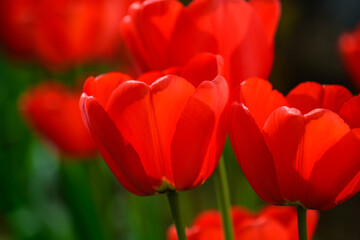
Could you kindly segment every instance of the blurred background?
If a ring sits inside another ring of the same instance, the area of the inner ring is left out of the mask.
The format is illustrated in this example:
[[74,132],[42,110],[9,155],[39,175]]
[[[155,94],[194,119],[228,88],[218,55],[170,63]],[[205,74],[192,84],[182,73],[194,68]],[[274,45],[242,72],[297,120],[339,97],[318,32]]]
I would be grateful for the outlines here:
[[[112,43],[87,34],[85,39],[78,38],[76,44],[83,45],[83,51],[91,53],[89,58],[100,59],[97,51],[87,46],[88,41],[98,41],[104,43],[103,48],[108,47],[107,53],[101,61],[84,61],[76,55],[53,51],[51,56],[42,55],[35,60],[29,55],[28,59],[21,59],[8,54],[8,44],[3,43],[0,48],[0,140],[0,240],[31,239],[95,239],[165,239],[165,232],[172,222],[166,196],[138,197],[127,192],[116,180],[100,156],[91,156],[81,160],[65,157],[30,128],[20,110],[20,98],[28,89],[47,80],[64,84],[70,87],[81,90],[82,83],[87,77],[110,71],[127,71],[131,61],[126,57],[124,45],[118,46],[114,49]],[[299,83],[305,81],[316,81],[320,83],[344,85],[356,95],[360,92],[347,74],[341,61],[338,50],[338,37],[344,32],[353,30],[360,21],[360,1],[356,0],[288,0],[282,2],[282,14],[276,38],[276,50],[274,67],[270,79],[274,86],[285,94]],[[343,239],[355,240],[360,238],[360,195],[358,194],[350,200],[329,211],[321,212],[320,221],[314,237],[320,240]],[[234,157],[229,143],[227,143],[223,154],[226,162],[233,205],[242,205],[254,211],[259,210],[264,204],[252,190],[243,175]],[[204,209],[217,208],[212,177],[205,184],[197,189],[180,193],[185,221],[188,226],[195,216]],[[108,8],[116,1],[108,1],[108,6],[103,7],[95,6],[92,10],[103,9],[104,16],[108,16],[117,12],[124,12],[130,2],[120,6]],[[3,19],[9,15],[26,19],[26,12],[19,11],[17,7],[2,6],[0,12]],[[14,34],[11,23],[1,20],[1,38],[8,38]],[[25,35],[20,37],[25,41],[18,43],[10,39],[11,44],[22,46],[25,53],[28,41]],[[53,29],[50,33],[54,39],[60,38],[63,30]],[[38,39],[40,53],[46,40]],[[26,24],[24,26],[28,31],[41,31]],[[73,34],[78,33],[77,27],[81,26],[81,21],[78,26],[73,26]],[[114,21],[115,17],[108,20],[103,16],[102,22]],[[60,67],[52,68],[54,62]],[[23,0],[22,5],[30,2]],[[81,5],[73,11],[79,11]],[[90,25],[102,29],[102,26]],[[51,9],[43,12],[51,13]]]

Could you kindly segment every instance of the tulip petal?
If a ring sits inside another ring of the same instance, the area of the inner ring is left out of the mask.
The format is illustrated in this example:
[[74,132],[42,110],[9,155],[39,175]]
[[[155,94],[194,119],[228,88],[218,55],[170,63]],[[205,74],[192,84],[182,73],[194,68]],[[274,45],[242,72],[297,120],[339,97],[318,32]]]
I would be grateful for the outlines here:
[[[343,200],[337,198],[338,195],[347,196],[342,191],[351,183],[355,185],[356,189],[359,190],[359,184],[355,182],[352,182],[354,178],[357,182],[360,169],[360,129],[354,129],[349,132],[339,141],[324,154],[324,155],[315,165],[309,180],[309,184],[307,194],[306,205],[312,208],[324,210],[329,206],[335,206]],[[350,194],[354,194],[353,188],[348,188]]]
[[221,74],[223,62],[223,58],[218,55],[207,53],[201,53],[193,57],[183,68],[180,74],[183,78],[187,79],[190,82],[196,87],[203,81],[210,81],[214,79],[217,75]]
[[360,95],[357,95],[346,102],[344,103],[339,112],[339,114],[344,120],[351,128],[360,128]]
[[317,109],[305,115],[305,129],[302,142],[301,149],[299,149],[301,152],[301,162],[299,166],[299,171],[302,177],[306,180],[308,180],[310,176],[312,170],[317,161],[321,159],[325,152],[329,149],[345,135],[350,130],[347,124],[335,113],[328,110],[322,109]]
[[224,0],[195,0],[183,12],[179,18],[172,37],[169,48],[171,62],[183,66],[195,53],[208,52],[219,54],[224,58],[225,75],[230,85],[235,86],[250,76],[268,77],[272,63],[272,45],[270,46],[262,23],[260,18],[252,7],[245,1],[240,0],[236,1]]
[[345,87],[338,85],[324,85],[323,88],[324,90],[322,102],[322,108],[324,108],[332,111],[338,113],[342,105],[347,101],[353,97],[353,96],[350,91],[345,88]]
[[291,91],[289,93],[286,97],[287,101],[289,102],[290,106],[298,109],[304,114],[305,114],[316,108],[322,108],[323,88],[324,87],[320,84],[315,82],[305,82],[298,85]]
[[[194,93],[189,99],[179,120],[176,129],[171,145],[171,159],[174,178],[176,189],[185,190],[193,187],[196,180],[200,174],[209,146],[210,141],[213,134],[216,119],[215,112],[217,96],[217,92],[215,83],[206,81],[201,83]],[[215,158],[215,154],[211,157]],[[201,183],[205,180],[204,178]]]
[[279,222],[285,226],[287,226],[291,224],[293,219],[296,219],[296,210],[294,207],[290,206],[289,207],[285,206],[280,206],[270,205],[266,207],[259,213],[259,215],[264,216],[266,216],[275,219]]
[[124,38],[136,61],[141,70],[145,71],[152,70],[161,70],[166,68],[170,65],[167,58],[167,47],[177,19],[179,14],[183,9],[183,5],[179,2],[175,0],[170,0],[166,1],[146,1],[143,3],[136,3],[132,4],[129,10],[129,15],[125,16],[122,21],[121,28]]
[[159,71],[150,71],[140,75],[137,79],[137,81],[140,81],[146,83],[148,85],[150,85],[158,79],[164,76],[165,74],[163,72]]
[[194,88],[190,83],[183,79],[174,75],[170,75],[157,80],[152,84],[150,88],[144,83],[136,81],[128,82],[121,85],[114,93],[108,104],[108,110],[109,114],[114,121],[126,140],[132,144],[141,158],[146,172],[152,178],[153,184],[156,188],[160,188],[163,182],[166,181],[172,185],[174,184],[174,179],[172,172],[170,158],[171,158],[170,149],[172,138],[176,131],[176,126],[190,95],[194,92]]
[[273,240],[275,235],[277,240],[290,240],[289,231],[282,224],[277,221],[273,219],[261,216],[255,219],[249,219],[244,221],[239,225],[237,227],[235,233],[237,239],[242,239],[263,240]]
[[273,111],[279,107],[283,106],[287,106],[288,104],[285,98],[281,93],[276,90],[272,90],[272,85],[268,81],[258,78],[250,78],[243,82],[240,87],[240,101],[244,103],[251,113],[257,124],[261,130],[265,122],[269,116]]
[[281,5],[279,0],[250,0],[249,3],[255,10],[260,18],[263,24],[268,37],[269,43],[273,43],[281,12]]
[[196,236],[196,240],[217,240],[222,239],[222,238],[224,234],[221,228],[207,228],[202,231],[199,232]]
[[319,108],[324,108],[330,110],[337,113],[343,104],[353,96],[345,87],[338,85],[321,85],[315,82],[306,82],[300,84],[296,87],[287,95],[287,99],[292,107],[298,108],[304,114],[314,109]]
[[[256,14],[252,10],[250,21],[246,29],[246,37],[240,40],[236,39],[232,40],[238,43],[227,58],[226,51],[223,55],[220,51],[222,57],[224,54],[225,63],[225,76],[229,78],[231,87],[234,88],[238,87],[240,83],[250,77],[268,78],[272,68],[274,55],[274,51],[273,44],[268,44],[266,33],[264,30],[260,20]],[[242,26],[234,26],[235,32],[237,32],[237,28]],[[230,67],[226,70],[226,66]],[[225,44],[229,44],[227,41]],[[239,21],[243,20],[237,19]]]
[[212,24],[210,19],[214,11],[208,9],[213,7],[211,1],[206,1],[192,1],[181,13],[174,27],[174,31],[169,44],[169,60],[173,65],[184,66],[194,56],[199,53],[206,52],[210,52],[216,54],[219,52],[218,44],[216,41],[216,36],[206,29],[202,29],[203,26],[209,27]]
[[275,204],[284,203],[279,191],[278,179],[277,178],[272,156],[256,123],[252,116],[250,114],[248,109],[242,104],[235,104],[233,110],[231,121],[231,129],[229,133],[229,138],[236,157],[247,179],[255,191],[264,201]]
[[110,97],[112,92],[122,83],[126,81],[131,79],[131,77],[127,75],[121,73],[117,73],[115,72],[113,73],[109,73],[102,75],[99,76],[95,78],[93,77],[88,78],[84,86],[84,91],[88,96],[92,96],[97,99],[97,100],[102,107],[105,108],[109,98]]
[[82,119],[79,107],[79,101],[80,93],[70,91],[70,90],[60,84],[49,83],[39,85],[25,93],[20,102],[20,107],[27,120],[34,129],[39,132],[41,136],[55,144],[62,154],[72,157],[87,157],[96,155],[97,151],[96,145],[89,132],[86,128]]
[[147,85],[151,85],[153,83],[158,79],[165,76],[166,75],[179,75],[181,69],[178,67],[171,67],[161,71],[150,71],[143,74],[138,77],[137,80],[146,83]]
[[[305,128],[301,144],[299,147],[298,164],[297,162],[298,172],[303,180],[308,181],[314,166],[321,158],[328,149],[329,149],[345,135],[350,130],[347,124],[335,113],[325,109],[316,109],[305,115]],[[298,182],[298,192],[299,194],[298,198],[300,201],[306,198],[306,189],[309,183],[302,182]]]
[[246,208],[245,207],[237,206],[232,206],[231,209],[231,215],[233,220],[233,224],[235,228],[239,224],[243,221],[247,219],[251,219],[255,218],[255,214]]
[[132,145],[126,142],[108,115],[95,98],[89,97],[84,93],[81,99],[80,105],[82,109],[83,117],[99,148],[103,156],[109,167],[119,181],[126,189],[135,194],[142,195],[150,195],[154,194],[154,191],[143,167],[139,156],[134,149]]
[[170,75],[162,78],[157,81],[152,85],[151,84],[153,117],[155,118],[157,134],[159,143],[160,151],[162,156],[160,164],[165,174],[172,183],[173,179],[171,167],[171,160],[170,145],[176,130],[179,119],[184,110],[187,101],[195,90],[194,86],[192,85],[184,79],[174,75]]
[[[131,144],[139,156],[146,172],[150,179],[154,188],[158,188],[162,185],[164,173],[162,171],[161,160],[162,156],[160,151],[161,147],[159,145],[157,129],[151,106],[150,99],[151,99],[149,86],[144,83],[137,81],[127,81],[119,86],[113,93],[107,105],[106,110],[113,121],[119,130],[124,139]],[[165,176],[170,180],[171,176]]]
[[221,228],[222,226],[221,217],[219,211],[215,210],[206,210],[202,212],[193,220],[192,225],[192,226],[196,227],[200,229],[213,228]]
[[298,156],[298,149],[304,130],[304,118],[298,109],[284,107],[280,107],[273,112],[265,123],[264,125],[263,134],[268,147],[272,155],[276,171],[277,178],[282,198],[287,201],[293,202],[298,200],[297,190],[297,186],[299,178],[297,158]]
[[326,206],[322,209],[330,209],[346,201],[356,194],[360,191],[360,171],[347,185],[335,199],[336,200],[332,201]]
[[204,180],[209,178],[217,166],[225,145],[226,137],[228,130],[228,114],[225,109],[227,105],[228,95],[229,97],[229,92],[226,80],[222,76],[218,76],[212,81],[215,85],[216,89],[216,106],[214,106],[215,120],[215,127],[211,137],[211,140],[209,144],[208,150],[206,154],[205,159],[198,178],[195,183],[195,185],[201,184]]

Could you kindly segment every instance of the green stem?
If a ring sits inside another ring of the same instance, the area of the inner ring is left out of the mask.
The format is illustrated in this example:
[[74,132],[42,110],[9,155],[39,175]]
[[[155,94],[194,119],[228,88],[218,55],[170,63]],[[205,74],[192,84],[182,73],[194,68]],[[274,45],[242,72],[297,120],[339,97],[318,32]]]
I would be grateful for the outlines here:
[[306,210],[303,206],[299,205],[297,208],[298,224],[299,240],[307,240],[307,231],[306,214]]
[[183,221],[181,217],[180,211],[180,207],[178,195],[176,191],[171,191],[167,193],[168,199],[170,206],[175,225],[177,232],[178,240],[187,240],[186,234],[185,231],[185,227]]
[[217,196],[219,208],[221,212],[223,221],[223,227],[225,236],[225,240],[234,240],[234,234],[232,221],[230,211],[231,204],[228,183],[226,173],[225,165],[223,157],[220,158],[219,164],[215,172],[214,177],[215,185]]

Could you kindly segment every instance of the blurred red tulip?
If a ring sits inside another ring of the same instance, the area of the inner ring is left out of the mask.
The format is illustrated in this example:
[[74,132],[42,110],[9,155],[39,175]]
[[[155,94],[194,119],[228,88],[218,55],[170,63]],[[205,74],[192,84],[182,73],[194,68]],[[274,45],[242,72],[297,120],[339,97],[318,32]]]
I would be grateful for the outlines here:
[[347,71],[357,87],[360,91],[360,23],[355,30],[353,32],[349,33],[344,33],[340,36],[339,41],[339,50],[343,61]]
[[119,73],[108,73],[95,78],[91,77],[86,81],[80,103],[84,120],[98,145],[99,149],[108,165],[121,184],[132,193],[140,195],[149,195],[174,190],[185,190],[193,188],[203,183],[213,172],[217,164],[222,151],[226,136],[226,132],[222,123],[223,112],[228,98],[228,88],[225,80],[219,73],[220,57],[210,54],[196,55],[183,69],[171,68],[170,72],[179,71],[178,75],[168,75],[161,77],[164,73],[158,72],[151,72],[141,77],[142,81],[130,80],[129,76]]
[[231,89],[237,87],[241,81],[253,76],[268,77],[272,66],[274,50],[274,37],[280,14],[280,4],[278,0],[252,0],[248,2],[243,0],[194,0],[186,7],[176,0],[150,0],[143,3],[135,3],[130,7],[128,15],[123,19],[122,30],[125,40],[139,66],[141,71],[159,70],[172,66],[184,66],[195,53],[208,52],[222,55],[224,59],[224,73]]
[[280,93],[273,89],[269,82],[255,77],[244,82],[241,86],[241,104],[235,102],[233,110],[231,122],[230,140],[239,163],[245,175],[254,189],[263,200],[275,204],[301,204],[307,208],[323,210],[329,209],[347,200],[359,191],[360,187],[360,129],[351,127],[359,127],[359,109],[360,103],[359,96],[353,97],[348,90],[340,86],[332,85],[322,85],[312,82],[302,83],[288,94],[286,98]]
[[71,157],[89,157],[94,156],[97,152],[97,148],[90,134],[86,128],[82,119],[79,107],[80,92],[72,92],[62,85],[55,83],[45,83],[34,88],[25,93],[20,102],[20,108],[30,125],[41,135],[52,143],[65,155]]
[[1,27],[0,36],[0,40],[6,51],[23,58],[32,59],[36,59],[51,69],[55,69],[87,63],[96,60],[105,60],[113,57],[120,45],[119,22],[126,12],[128,7],[135,0],[57,0],[53,1],[41,0],[2,0],[0,3],[0,21]]
[[[256,214],[240,207],[232,207],[231,212],[235,235],[235,239],[240,240],[298,240],[298,230],[296,208],[290,207],[268,206],[258,213]],[[221,216],[219,212],[215,210],[207,210],[198,215],[190,227],[186,229],[188,240],[223,240],[223,234]],[[308,211],[307,214],[308,238],[311,239],[315,231],[319,216],[318,211]],[[176,230],[173,224],[168,230],[167,235],[167,240],[177,240]]]

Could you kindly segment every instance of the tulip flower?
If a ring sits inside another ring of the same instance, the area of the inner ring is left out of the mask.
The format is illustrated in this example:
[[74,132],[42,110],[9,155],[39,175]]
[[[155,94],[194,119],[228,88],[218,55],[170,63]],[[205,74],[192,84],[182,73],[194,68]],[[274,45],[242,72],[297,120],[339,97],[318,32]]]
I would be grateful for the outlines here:
[[358,89],[360,89],[360,23],[353,32],[344,33],[340,36],[338,44],[339,46],[339,51],[347,71]]
[[65,0],[57,0],[53,1],[41,0],[2,0],[0,4],[0,23],[2,27],[0,33],[0,41],[6,51],[21,58],[28,59],[35,59],[51,69],[56,70],[62,68],[90,62],[96,60],[106,60],[112,58],[119,46],[120,37],[118,24],[120,20],[125,14],[129,5],[134,1],[130,0],[81,0],[77,1]]
[[89,157],[97,155],[97,148],[90,134],[83,123],[78,103],[80,96],[80,92],[71,91],[59,83],[45,83],[27,91],[22,97],[20,103],[20,109],[31,127],[33,127],[42,137],[50,142],[57,147],[62,154],[71,157]]
[[121,29],[125,40],[135,59],[141,71],[160,70],[172,66],[184,66],[196,53],[207,52],[218,54],[224,57],[224,75],[228,82],[230,90],[236,88],[242,80],[252,76],[268,77],[272,66],[274,46],[274,37],[280,14],[280,4],[278,0],[253,0],[249,1],[241,0],[194,0],[186,7],[176,0],[149,0],[142,3],[135,3],[130,6],[129,13],[123,20]]
[[[80,103],[84,121],[92,134],[104,159],[113,173],[124,187],[131,192],[138,195],[152,195],[158,193],[167,193],[168,198],[178,234],[179,240],[186,240],[186,236],[183,223],[180,215],[179,203],[176,191],[189,190],[202,184],[213,172],[219,160],[226,138],[226,130],[224,126],[224,111],[228,98],[228,87],[225,79],[220,75],[221,57],[206,53],[195,56],[183,69],[175,68],[168,69],[162,72],[158,71],[149,72],[140,77],[141,81],[132,79],[127,75],[120,73],[108,73],[95,78],[91,77],[86,81]],[[178,72],[177,76],[173,74],[163,76],[167,72]]]
[[359,109],[360,103],[359,96],[353,97],[348,90],[340,86],[332,85],[322,85],[310,82],[301,84],[290,92],[285,98],[282,94],[272,88],[271,84],[264,80],[256,78],[252,78],[242,83],[240,95],[241,103],[234,104],[231,120],[230,140],[239,163],[247,179],[259,196],[268,203],[284,205],[299,205],[305,208],[324,210],[332,208],[348,199],[358,192],[360,188],[359,180],[360,174],[360,132]]
[[202,54],[194,57],[184,68],[180,69],[178,75],[167,75],[160,77],[162,72],[151,72],[141,77],[143,81],[133,80],[127,75],[120,73],[110,73],[90,78],[86,81],[80,103],[84,121],[92,134],[105,160],[112,171],[122,185],[131,192],[138,195],[149,195],[171,191],[191,189],[200,185],[212,174],[218,162],[225,141],[226,131],[221,123],[223,118],[223,113],[228,97],[228,88],[225,80],[220,74],[220,57],[209,54]]
[[[242,207],[232,207],[231,211],[233,223],[236,235],[235,239],[240,240],[294,240],[298,239],[297,232],[297,224],[296,211],[291,207],[267,206],[258,213],[254,213]],[[191,227],[187,228],[187,235],[189,240],[219,240],[223,239],[221,220],[219,212],[215,210],[206,210],[198,215],[192,223]],[[311,239],[315,231],[319,216],[318,211],[310,211],[307,213],[308,225],[308,233],[309,239]],[[174,226],[171,226],[167,233],[167,240],[177,240]]]

